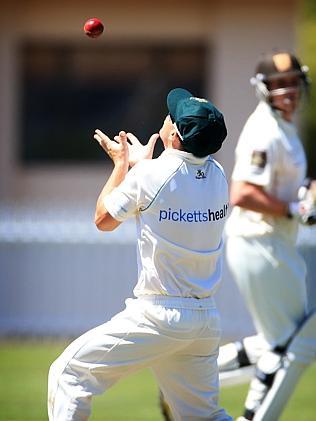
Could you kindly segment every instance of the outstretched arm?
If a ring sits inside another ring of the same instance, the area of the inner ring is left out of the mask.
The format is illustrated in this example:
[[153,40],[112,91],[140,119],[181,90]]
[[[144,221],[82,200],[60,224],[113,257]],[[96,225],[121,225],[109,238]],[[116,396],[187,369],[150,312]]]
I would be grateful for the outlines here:
[[122,131],[116,138],[116,141],[112,140],[101,131],[97,129],[95,133],[94,137],[112,160],[114,164],[114,167],[111,175],[102,190],[97,200],[95,216],[95,223],[98,229],[104,231],[112,231],[120,225],[120,222],[114,219],[107,210],[104,205],[104,197],[108,194],[123,181],[128,171],[129,163],[129,159],[126,133]]
[[157,133],[153,134],[146,145],[141,144],[137,138],[133,134],[122,131],[112,140],[101,131],[97,129],[95,133],[94,137],[109,156],[113,160],[114,166],[112,173],[102,190],[97,201],[95,217],[95,223],[98,228],[103,231],[112,231],[120,225],[120,222],[113,218],[104,205],[104,200],[105,196],[112,192],[115,187],[119,186],[124,179],[128,171],[128,168],[133,166],[138,162],[144,159],[151,159],[153,154],[154,147],[156,142],[159,137]]

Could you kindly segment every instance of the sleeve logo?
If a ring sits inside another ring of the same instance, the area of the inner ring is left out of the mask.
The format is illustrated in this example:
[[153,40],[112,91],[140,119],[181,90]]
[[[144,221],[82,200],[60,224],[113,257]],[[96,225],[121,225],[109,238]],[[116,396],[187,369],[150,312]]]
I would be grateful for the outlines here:
[[265,168],[265,167],[267,163],[267,155],[266,151],[261,151],[255,150],[252,152],[251,159],[251,165],[261,169]]

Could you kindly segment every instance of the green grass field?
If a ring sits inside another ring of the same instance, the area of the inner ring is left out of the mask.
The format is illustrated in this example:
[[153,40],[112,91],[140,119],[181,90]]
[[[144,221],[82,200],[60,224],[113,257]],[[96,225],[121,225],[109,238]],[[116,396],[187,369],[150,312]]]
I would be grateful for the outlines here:
[[[57,357],[67,344],[59,342],[37,341],[9,341],[0,343],[0,421],[17,421],[28,420],[32,421],[47,420],[46,409],[46,394],[47,374],[50,363]],[[161,420],[157,402],[157,386],[149,370],[144,370],[120,382],[106,394],[95,398],[93,405],[92,421],[100,420],[111,421],[157,421]],[[281,421],[316,421],[316,363],[305,372],[305,373],[282,417]],[[246,392],[246,386],[236,386],[229,388],[223,388],[221,394],[221,403],[233,417],[240,415],[243,406],[243,402]]]

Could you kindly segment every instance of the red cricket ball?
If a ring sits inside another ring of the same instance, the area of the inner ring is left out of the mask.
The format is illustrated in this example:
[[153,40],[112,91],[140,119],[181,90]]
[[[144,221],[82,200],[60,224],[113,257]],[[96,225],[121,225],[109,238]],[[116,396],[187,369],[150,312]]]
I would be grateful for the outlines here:
[[100,36],[103,33],[104,27],[103,23],[97,18],[91,18],[87,20],[84,25],[84,31],[87,36],[91,38],[96,38]]

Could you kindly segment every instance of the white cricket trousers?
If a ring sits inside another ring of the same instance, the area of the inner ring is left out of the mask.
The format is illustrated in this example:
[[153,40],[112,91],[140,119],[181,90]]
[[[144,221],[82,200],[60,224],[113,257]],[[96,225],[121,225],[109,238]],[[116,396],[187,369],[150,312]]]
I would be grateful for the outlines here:
[[163,393],[176,421],[189,421],[210,420],[219,421],[232,419],[218,405],[219,382],[218,377],[217,359],[220,333],[219,317],[213,298],[198,299],[156,296],[147,296],[139,298],[126,300],[126,308],[108,322],[89,331],[71,343],[50,368],[48,383],[48,412],[50,421],[87,420],[91,411],[91,400],[93,395],[101,394],[123,377],[145,367],[151,368]]
[[245,300],[254,322],[257,332],[261,334],[271,348],[284,345],[304,319],[306,312],[306,268],[305,263],[297,251],[294,245],[288,243],[276,235],[266,235],[255,237],[228,237],[226,243],[226,257],[229,268]]

